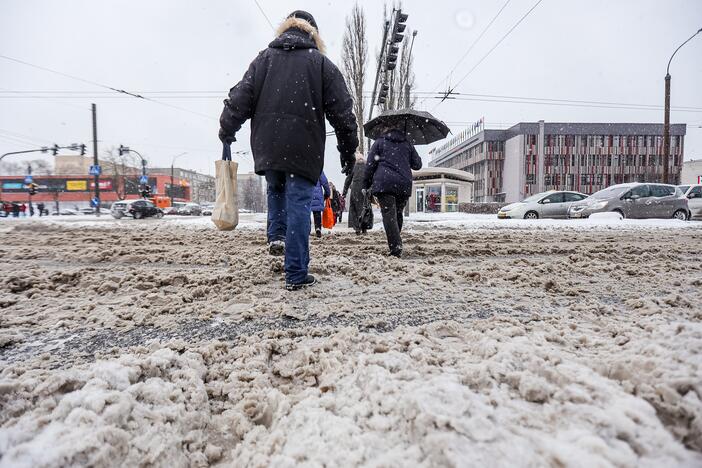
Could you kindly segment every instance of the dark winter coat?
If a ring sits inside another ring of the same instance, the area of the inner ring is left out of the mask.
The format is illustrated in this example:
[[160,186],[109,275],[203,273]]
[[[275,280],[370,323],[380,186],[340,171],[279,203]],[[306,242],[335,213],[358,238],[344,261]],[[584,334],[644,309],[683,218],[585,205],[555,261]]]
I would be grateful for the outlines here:
[[353,102],[343,77],[338,69],[319,49],[322,44],[317,31],[307,22],[298,18],[288,18],[281,27],[279,36],[254,59],[241,81],[231,89],[220,118],[220,137],[226,142],[235,141],[235,135],[245,121],[251,117],[251,143],[256,173],[262,175],[268,170],[285,171],[316,182],[323,168],[325,144],[325,116],[335,130],[342,160],[352,161],[358,143],[356,119],[352,110]]
[[344,197],[350,189],[349,206],[348,226],[356,230],[362,229],[358,222],[358,221],[363,209],[364,197],[362,192],[366,167],[365,163],[356,161],[352,172],[346,178],[343,191]]
[[422,162],[413,145],[409,142],[401,131],[392,130],[376,140],[371,148],[366,165],[366,170],[364,178],[364,188],[370,188],[373,193],[386,193],[406,198],[410,196],[412,185],[412,170],[419,170],[422,166]]
[[315,187],[312,201],[311,206],[311,211],[323,211],[324,209],[325,198],[331,197],[331,192],[326,175],[322,171]]

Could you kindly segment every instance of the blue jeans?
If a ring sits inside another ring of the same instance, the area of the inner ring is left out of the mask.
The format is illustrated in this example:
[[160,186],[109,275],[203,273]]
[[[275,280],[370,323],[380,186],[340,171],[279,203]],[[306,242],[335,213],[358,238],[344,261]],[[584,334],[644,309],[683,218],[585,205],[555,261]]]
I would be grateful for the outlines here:
[[285,261],[284,265],[287,283],[297,284],[303,282],[308,273],[309,259],[309,239],[311,224],[310,217],[312,200],[315,183],[301,176],[279,171],[267,171],[265,176],[267,181],[268,217],[268,225],[267,234],[268,242],[285,240]]

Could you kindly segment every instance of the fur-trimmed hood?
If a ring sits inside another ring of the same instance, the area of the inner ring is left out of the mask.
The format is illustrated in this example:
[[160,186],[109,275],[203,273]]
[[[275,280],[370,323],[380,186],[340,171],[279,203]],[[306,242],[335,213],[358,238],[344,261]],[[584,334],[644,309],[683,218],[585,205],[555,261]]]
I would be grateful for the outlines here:
[[[326,47],[317,29],[308,22],[300,18],[293,17],[289,17],[281,23],[276,32],[277,38],[269,44],[269,47],[280,48],[317,48],[322,54],[326,54]],[[294,33],[299,31],[299,35]],[[303,40],[308,38],[309,41]]]

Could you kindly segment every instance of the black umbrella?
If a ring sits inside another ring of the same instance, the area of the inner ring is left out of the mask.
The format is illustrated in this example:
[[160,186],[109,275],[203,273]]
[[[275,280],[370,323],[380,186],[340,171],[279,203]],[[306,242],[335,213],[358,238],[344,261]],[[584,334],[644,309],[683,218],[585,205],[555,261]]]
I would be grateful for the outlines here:
[[393,128],[404,131],[410,141],[416,145],[423,145],[433,143],[446,137],[450,131],[446,124],[436,118],[428,112],[411,109],[398,109],[385,111],[365,124],[364,129],[365,133],[368,138],[375,139],[379,138],[388,128]]

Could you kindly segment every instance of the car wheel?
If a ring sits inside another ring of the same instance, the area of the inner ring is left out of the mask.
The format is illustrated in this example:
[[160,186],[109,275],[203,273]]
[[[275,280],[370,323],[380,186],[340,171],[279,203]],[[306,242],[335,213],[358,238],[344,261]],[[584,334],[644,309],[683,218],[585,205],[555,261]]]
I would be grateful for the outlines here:
[[681,221],[686,221],[688,218],[687,214],[685,210],[680,209],[680,210],[675,211],[672,217],[674,219],[683,220]]
[[142,214],[142,213],[137,211],[137,212],[134,213],[134,218],[137,219],[141,219],[143,215]]
[[156,218],[160,218],[159,219],[163,217],[163,213],[162,212],[158,212],[156,215]]
[[618,213],[621,217],[623,219],[627,218],[626,217],[623,211],[618,209],[616,209],[611,212],[616,213]]
[[118,213],[113,214],[112,216],[116,219],[120,219],[122,218],[122,214],[118,212]]
[[529,211],[524,215],[524,219],[538,219],[539,217],[537,212],[533,211]]

